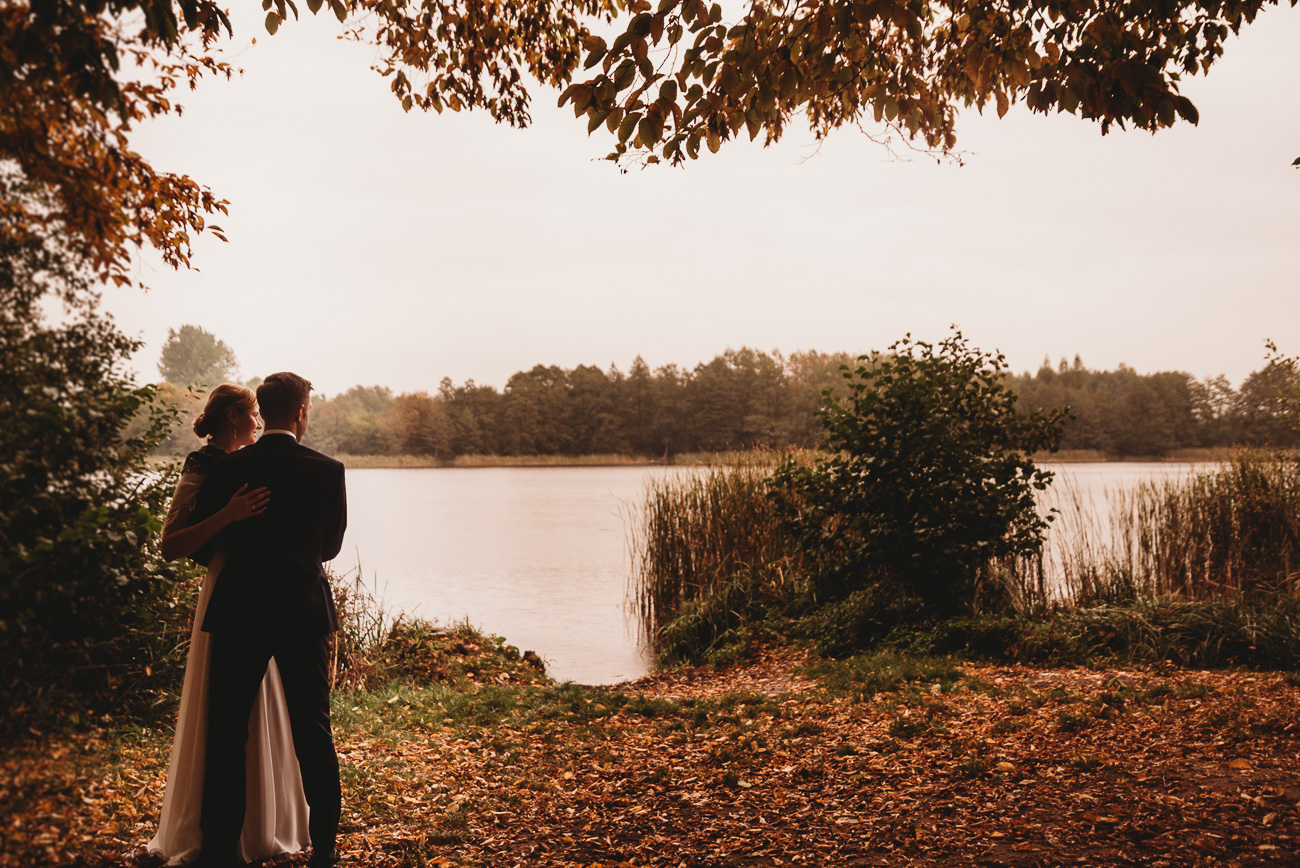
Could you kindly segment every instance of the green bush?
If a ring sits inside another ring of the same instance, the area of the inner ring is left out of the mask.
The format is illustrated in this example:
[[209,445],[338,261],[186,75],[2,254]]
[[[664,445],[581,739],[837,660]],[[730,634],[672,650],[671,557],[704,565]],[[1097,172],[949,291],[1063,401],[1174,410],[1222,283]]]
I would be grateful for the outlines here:
[[882,581],[852,590],[843,598],[815,607],[798,621],[797,631],[800,636],[811,641],[818,653],[832,657],[842,657],[881,644],[900,631],[911,631],[922,620],[921,600],[905,591]]
[[[177,582],[191,571],[163,564],[153,541],[175,476],[147,464],[147,450],[164,435],[172,417],[154,406],[152,389],[135,387],[121,367],[139,346],[93,309],[96,298],[74,260],[46,241],[0,236],[0,417],[0,603],[0,657],[6,664],[0,679],[0,732],[54,715],[75,717],[77,708],[127,710],[156,703],[178,686],[192,610],[192,590]],[[63,323],[48,325],[42,310],[52,298],[68,305]]]
[[844,368],[845,398],[839,399],[828,391],[821,419],[828,433],[829,454],[810,466],[787,460],[775,475],[779,513],[814,566],[824,597],[837,598],[874,581],[891,580],[913,590],[929,607],[950,612],[970,605],[980,573],[994,560],[1032,555],[1040,549],[1046,524],[1035,504],[1034,492],[1047,487],[1052,475],[1035,467],[1032,454],[1057,448],[1065,411],[1019,413],[1015,395],[1004,386],[1005,359],[970,347],[958,331],[936,347],[907,337],[891,346],[888,353],[860,357],[857,369]]

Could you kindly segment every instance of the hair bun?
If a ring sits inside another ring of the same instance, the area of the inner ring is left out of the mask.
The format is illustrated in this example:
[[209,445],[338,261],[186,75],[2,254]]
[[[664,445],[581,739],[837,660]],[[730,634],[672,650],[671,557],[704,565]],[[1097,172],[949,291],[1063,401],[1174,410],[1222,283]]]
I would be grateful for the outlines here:
[[196,436],[201,437],[205,437],[212,433],[208,428],[206,413],[201,413],[195,419],[193,425],[193,430]]

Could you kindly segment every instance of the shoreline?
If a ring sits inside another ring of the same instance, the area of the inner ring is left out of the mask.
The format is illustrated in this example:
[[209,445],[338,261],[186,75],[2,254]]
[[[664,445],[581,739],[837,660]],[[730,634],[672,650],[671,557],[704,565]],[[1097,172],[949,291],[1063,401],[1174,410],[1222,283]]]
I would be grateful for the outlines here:
[[[747,458],[757,453],[742,453],[684,453],[666,459],[613,454],[571,456],[549,455],[515,456],[475,455],[458,456],[450,460],[418,455],[334,455],[349,469],[409,469],[432,468],[447,469],[525,467],[529,468],[544,467],[564,468],[585,467],[685,467],[727,465],[738,456]],[[1038,464],[1055,463],[1207,463],[1227,460],[1234,450],[1223,448],[1199,448],[1195,449],[1181,449],[1163,456],[1114,457],[1094,450],[1065,450],[1061,452],[1036,455],[1034,459]]]
[[[462,455],[449,460],[425,455],[357,455],[342,453],[331,456],[341,461],[347,469],[459,469],[492,468],[663,467],[704,467],[730,464],[739,457],[745,459],[765,455],[775,457],[784,453],[770,452],[685,453],[665,458],[615,454],[569,455]],[[1177,450],[1165,455],[1116,457],[1094,450],[1065,450],[1033,456],[1037,464],[1068,464],[1101,463],[1127,464],[1142,463],[1209,463],[1229,460],[1235,450],[1231,448],[1209,447]],[[152,464],[159,465],[182,460],[183,456],[178,454],[171,456],[157,455],[149,457]]]

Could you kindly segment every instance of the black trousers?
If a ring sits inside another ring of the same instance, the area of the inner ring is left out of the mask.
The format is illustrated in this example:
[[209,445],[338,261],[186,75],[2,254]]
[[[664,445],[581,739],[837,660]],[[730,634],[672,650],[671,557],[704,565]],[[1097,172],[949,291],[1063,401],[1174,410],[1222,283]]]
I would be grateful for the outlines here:
[[200,825],[203,835],[203,855],[212,860],[234,862],[246,810],[246,782],[245,755],[251,710],[270,659],[275,658],[283,686],[295,750],[309,810],[309,833],[315,853],[331,853],[335,846],[341,806],[339,767],[331,732],[328,671],[328,635],[244,635],[212,634],[210,643],[207,750]]

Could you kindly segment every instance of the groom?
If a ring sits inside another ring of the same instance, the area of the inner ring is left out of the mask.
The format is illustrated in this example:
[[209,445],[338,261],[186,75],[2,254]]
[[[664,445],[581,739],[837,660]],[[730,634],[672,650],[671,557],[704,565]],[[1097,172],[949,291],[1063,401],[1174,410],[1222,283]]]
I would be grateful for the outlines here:
[[195,522],[220,510],[241,485],[266,486],[271,492],[268,508],[259,515],[228,526],[222,535],[227,555],[210,598],[201,628],[210,635],[207,754],[201,817],[203,866],[237,866],[237,846],[245,816],[245,751],[251,710],[270,659],[274,657],[281,677],[309,815],[312,866],[328,866],[339,859],[335,847],[341,803],[338,761],[331,734],[328,660],[329,634],[339,629],[334,604],[322,563],[339,554],[346,523],[346,501],[343,464],[299,444],[309,421],[311,383],[292,372],[269,375],[256,390],[265,430],[257,442],[214,463],[197,498]]

